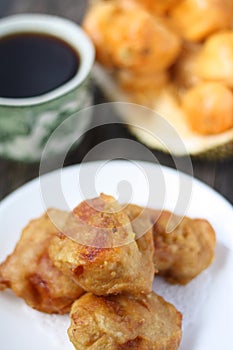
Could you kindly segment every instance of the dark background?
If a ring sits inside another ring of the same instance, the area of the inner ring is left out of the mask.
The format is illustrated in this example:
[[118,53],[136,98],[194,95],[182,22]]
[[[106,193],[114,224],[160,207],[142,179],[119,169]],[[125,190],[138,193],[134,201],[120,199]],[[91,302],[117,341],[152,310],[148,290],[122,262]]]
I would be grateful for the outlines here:
[[[8,15],[19,13],[43,13],[59,15],[73,20],[80,23],[86,6],[87,0],[11,0],[0,0],[0,17],[4,17]],[[233,174],[233,155],[232,159],[224,160],[216,160],[208,161],[201,159],[192,159],[194,176],[217,190],[233,204],[233,188],[232,184]],[[10,192],[29,180],[38,176],[39,168],[39,164],[26,164],[5,160],[0,158],[0,199],[4,198]],[[68,156],[64,165],[74,164],[80,162],[87,153],[95,145],[105,140],[121,137],[134,139],[123,125],[114,124],[94,129],[87,134],[79,147]],[[160,164],[174,167],[174,161],[171,157],[160,152],[153,152]],[[95,85],[93,88],[95,101],[96,104],[107,101]],[[187,173],[185,158],[174,159],[179,162],[179,169]],[[120,150],[111,149],[107,151],[106,156],[119,154]],[[143,158],[139,153],[133,157],[138,160]]]

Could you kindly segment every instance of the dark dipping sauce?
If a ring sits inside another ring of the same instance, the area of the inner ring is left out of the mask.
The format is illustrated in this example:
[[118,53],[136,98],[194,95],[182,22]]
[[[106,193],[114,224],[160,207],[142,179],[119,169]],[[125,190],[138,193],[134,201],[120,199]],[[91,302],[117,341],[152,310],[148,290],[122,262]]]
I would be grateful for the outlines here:
[[44,34],[30,33],[21,33],[19,34],[6,36],[0,39],[0,97],[11,98],[25,98],[38,96],[49,92],[64,84],[73,78],[79,69],[80,62],[80,58],[77,52],[66,42],[56,37]]

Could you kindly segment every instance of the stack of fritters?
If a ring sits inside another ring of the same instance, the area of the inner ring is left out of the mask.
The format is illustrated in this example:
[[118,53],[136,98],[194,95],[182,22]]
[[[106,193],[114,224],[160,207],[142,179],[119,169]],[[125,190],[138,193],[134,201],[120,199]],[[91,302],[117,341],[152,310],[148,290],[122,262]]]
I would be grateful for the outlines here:
[[[153,258],[153,245],[152,232],[148,224],[148,230],[141,238],[137,239],[129,218],[114,198],[103,194],[98,198],[83,202],[74,209],[70,219],[72,222],[72,228],[66,227],[68,232],[53,239],[49,249],[50,256],[56,267],[82,287],[85,291],[100,295],[115,294],[125,292],[134,294],[147,293],[151,292],[154,273]],[[83,243],[85,238],[85,246]]]
[[[100,197],[82,202],[70,214],[57,210],[50,210],[39,219],[31,221],[25,229],[14,251],[0,266],[0,289],[11,288],[16,295],[23,298],[32,308],[49,313],[65,313],[71,309],[71,323],[68,333],[71,340],[76,349],[104,349],[108,350],[135,349],[157,350],[161,349],[174,350],[178,349],[181,338],[181,315],[173,306],[151,291],[154,273],[167,277],[170,281],[183,284],[192,279],[210,264],[214,256],[215,234],[208,221],[177,217],[168,212],[161,212],[133,205],[121,206],[113,197],[101,194]],[[167,233],[168,222],[172,232]]]
[[[113,87],[109,84],[105,91],[110,98],[119,101],[123,98],[127,101],[149,107],[162,115],[177,127],[179,123],[191,133],[198,136],[217,135],[233,129],[233,32],[232,28],[233,18],[233,0],[98,0],[94,0],[89,7],[83,21],[83,27],[94,43],[96,51],[96,58],[103,72],[111,78]],[[121,99],[115,95],[115,89],[120,93]],[[162,107],[165,103],[167,108]]]

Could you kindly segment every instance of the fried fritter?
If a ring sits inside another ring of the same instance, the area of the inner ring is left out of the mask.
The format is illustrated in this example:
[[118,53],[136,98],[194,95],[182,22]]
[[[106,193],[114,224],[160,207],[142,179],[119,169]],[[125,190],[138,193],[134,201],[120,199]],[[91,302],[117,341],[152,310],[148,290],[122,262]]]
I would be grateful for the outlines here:
[[123,295],[100,297],[87,293],[73,304],[71,312],[71,324],[68,331],[69,337],[76,349],[81,350],[87,349],[92,350],[102,349],[109,350],[128,350],[132,349],[145,350],[174,350],[178,349],[180,342],[182,333],[181,329],[182,317],[180,313],[176,310],[174,306],[168,303],[161,297],[154,293],[141,297],[136,297],[128,295]]
[[174,22],[176,28],[178,28],[180,33],[186,40],[195,41],[200,41],[206,38],[210,34],[216,31],[229,28],[231,27],[233,16],[233,5],[232,0],[182,0],[177,3],[171,10],[169,14]]
[[[148,209],[135,205],[128,205],[125,210],[130,219],[134,221],[134,225],[138,225],[139,221],[144,221],[145,226],[145,217],[147,211],[153,225],[154,257],[155,270],[161,275],[167,278],[170,282],[182,284],[186,284],[210,265],[214,257],[216,239],[214,230],[208,221],[203,219],[192,219],[187,217],[181,218],[167,211],[157,211],[152,209]],[[148,223],[146,225],[148,228]]]
[[49,254],[55,265],[58,268],[80,285],[84,290],[99,295],[114,294],[122,292],[126,292],[134,294],[143,293],[149,293],[152,289],[152,284],[154,272],[153,259],[153,245],[152,230],[150,230],[137,240],[134,233],[128,216],[122,211],[121,207],[113,197],[102,194],[97,198],[83,202],[74,209],[73,213],[73,217],[68,220],[70,225],[73,220],[72,228],[65,228],[66,235],[58,235],[53,241],[49,248]]
[[117,1],[99,2],[90,8],[87,13],[83,23],[83,27],[91,38],[96,48],[97,56],[97,60],[106,67],[113,68],[130,70],[134,73],[153,73],[163,71],[167,68],[172,65],[179,54],[181,47],[181,39],[165,24],[166,20],[152,15],[147,11],[140,7],[134,6],[129,10]]
[[232,29],[231,30],[218,32],[210,36],[203,44],[199,54],[196,66],[196,71],[200,78],[204,80],[223,83],[231,88],[233,87],[233,33]]
[[8,256],[4,262],[0,266],[0,291],[10,287],[15,295],[24,299],[29,306],[43,312],[50,313],[58,313],[63,314],[69,311],[72,304],[78,297],[84,293],[82,289],[54,266],[48,255],[48,248],[53,237],[57,231],[57,227],[50,221],[50,216],[55,217],[60,221],[67,219],[67,213],[57,210],[51,209],[39,218],[31,221],[23,230],[21,237],[12,254]]
[[[212,262],[214,257],[216,240],[215,233],[212,227],[208,221],[203,219],[193,219],[186,217],[182,218],[164,210],[156,221],[157,211],[151,211],[151,216],[155,222],[153,227],[154,249],[154,261],[155,267],[159,270],[159,274],[164,276],[171,282],[176,283],[185,284],[194,278],[209,266]],[[172,232],[168,232],[169,228],[171,228]]]
[[233,94],[231,90],[222,84],[217,82],[202,83],[188,90],[183,97],[182,106],[186,113],[186,117],[192,129],[200,134],[207,135],[212,135],[221,133],[233,128]]

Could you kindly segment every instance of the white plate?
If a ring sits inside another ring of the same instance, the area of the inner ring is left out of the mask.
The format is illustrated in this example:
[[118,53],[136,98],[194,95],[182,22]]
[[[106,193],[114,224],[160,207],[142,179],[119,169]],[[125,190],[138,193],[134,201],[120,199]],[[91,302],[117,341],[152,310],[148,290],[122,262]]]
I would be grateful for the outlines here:
[[[52,206],[62,209],[71,208],[86,197],[101,192],[114,195],[122,201],[129,201],[144,205],[152,205],[156,208],[165,207],[178,213],[208,219],[215,228],[217,235],[216,257],[212,266],[186,286],[173,286],[166,283],[161,278],[156,278],[154,284],[154,290],[176,305],[183,314],[184,318],[183,327],[184,334],[180,350],[232,350],[233,338],[232,326],[233,308],[233,210],[231,205],[217,193],[202,183],[174,170],[145,162],[112,161],[89,163],[84,165],[65,168],[61,171],[56,171],[28,183],[3,200],[0,205],[0,262],[12,251],[22,229],[29,220],[40,215],[47,207]],[[31,309],[20,299],[16,298],[10,291],[0,292],[0,347],[4,350],[42,350],[64,350],[73,349],[67,337],[66,330],[69,323],[68,316],[46,315]]]

